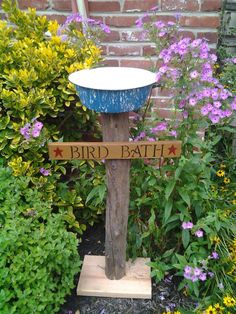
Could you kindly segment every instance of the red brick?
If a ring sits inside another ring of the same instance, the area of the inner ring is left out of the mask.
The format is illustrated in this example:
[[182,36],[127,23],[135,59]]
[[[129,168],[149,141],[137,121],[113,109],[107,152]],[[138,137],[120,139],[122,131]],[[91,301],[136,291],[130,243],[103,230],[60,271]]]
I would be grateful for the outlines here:
[[107,59],[103,61],[102,64],[106,66],[115,66],[116,67],[117,66],[118,68],[119,64],[119,62],[120,61],[116,60]]
[[38,10],[45,10],[48,6],[48,0],[18,0],[18,4],[20,9],[27,9],[29,7],[36,8]]
[[171,89],[163,88],[157,88],[156,91],[158,96],[165,97],[170,97],[172,93],[172,90]]
[[200,9],[198,0],[174,0],[176,1],[170,0],[162,0],[162,3],[161,10],[165,11],[199,11]]
[[107,34],[104,35],[103,41],[106,42],[110,42],[119,41],[120,39],[120,35],[119,31],[111,31],[111,33]]
[[180,18],[180,22],[181,26],[198,27],[202,27],[215,28],[219,27],[220,23],[220,19],[219,16],[181,16]]
[[201,10],[204,11],[220,11],[222,5],[222,1],[220,0],[202,0]]
[[176,17],[172,15],[157,15],[156,18],[157,21],[170,22],[168,21],[176,22]]
[[146,56],[152,56],[157,54],[156,51],[155,47],[153,47],[149,45],[150,46],[143,46],[143,55]]
[[216,32],[201,32],[197,33],[197,38],[205,38],[210,44],[213,43],[217,43],[218,37],[218,33]]
[[156,6],[157,6],[158,2],[157,0],[126,0],[124,6],[123,11],[135,11],[139,12],[143,11],[147,11]]
[[195,39],[195,34],[193,32],[189,31],[179,31],[178,34],[180,38],[188,37],[192,39]]
[[46,15],[47,19],[50,20],[57,20],[59,24],[64,24],[66,20],[67,16],[59,14],[57,15],[58,14],[54,14],[50,15]]
[[109,46],[108,49],[108,55],[123,56],[140,56],[141,54],[141,46],[126,46],[118,45],[116,46]]
[[[159,109],[157,108],[162,109],[169,109],[173,106],[171,102],[172,102],[171,99],[165,98],[152,98],[153,103],[156,108]],[[155,92],[155,89],[154,90]]]
[[107,53],[107,46],[103,45],[100,45],[101,50],[103,55],[106,55]]
[[53,0],[52,2],[52,6],[54,10],[61,11],[72,11],[72,6],[71,1],[65,0]]
[[115,16],[111,17],[106,17],[105,19],[105,23],[110,26],[123,27],[127,27],[134,26],[135,24],[136,19],[137,21],[137,16]]
[[89,1],[88,5],[89,11],[90,12],[107,12],[120,11],[120,5],[119,1]]
[[146,37],[145,39],[142,32],[138,31],[134,31],[130,30],[131,31],[122,31],[121,34],[121,40],[124,41],[136,42],[141,41],[147,41]]
[[140,68],[149,69],[153,67],[153,62],[148,60],[142,60],[126,59],[121,59],[120,62],[120,66],[129,67],[135,67]]

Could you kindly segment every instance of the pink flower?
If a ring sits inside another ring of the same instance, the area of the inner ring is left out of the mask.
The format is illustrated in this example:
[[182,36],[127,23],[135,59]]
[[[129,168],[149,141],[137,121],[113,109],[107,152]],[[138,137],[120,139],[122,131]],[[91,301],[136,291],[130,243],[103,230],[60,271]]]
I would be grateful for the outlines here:
[[166,31],[161,31],[158,36],[161,37],[163,37],[167,34]]
[[20,129],[20,133],[23,135],[26,140],[28,140],[30,137],[30,130],[31,126],[28,122],[24,127]]
[[189,103],[191,106],[195,106],[197,102],[197,99],[195,98],[191,98],[189,99]]
[[146,139],[150,142],[154,142],[156,140],[153,138],[149,137]]
[[219,257],[218,253],[214,251],[214,253],[213,251],[210,257],[210,258],[215,259],[219,259]]
[[189,221],[187,222],[183,222],[182,224],[182,228],[186,230],[187,229],[192,229],[193,227],[193,223]]
[[176,130],[172,130],[171,132],[170,130],[170,135],[175,137],[176,139],[177,135],[177,131]]
[[40,167],[40,173],[44,176],[49,176],[51,172],[49,171],[51,170],[46,170],[46,169],[42,167],[41,169]]
[[203,237],[203,231],[200,229],[195,232],[195,236],[200,237],[198,238]]
[[208,116],[212,123],[215,124],[219,122],[220,121],[220,117],[217,115],[215,115],[211,113],[210,112],[209,116]]
[[159,29],[163,29],[161,28],[165,27],[165,24],[161,21],[157,21],[155,24],[155,26]]
[[207,277],[206,278],[206,273],[202,273],[199,275],[199,279],[202,281],[205,281]]
[[191,72],[190,73],[190,77],[193,78],[193,79],[198,77],[199,75],[199,73],[195,70]]
[[208,106],[203,106],[201,109],[201,114],[204,116],[208,115],[209,111],[207,107]]

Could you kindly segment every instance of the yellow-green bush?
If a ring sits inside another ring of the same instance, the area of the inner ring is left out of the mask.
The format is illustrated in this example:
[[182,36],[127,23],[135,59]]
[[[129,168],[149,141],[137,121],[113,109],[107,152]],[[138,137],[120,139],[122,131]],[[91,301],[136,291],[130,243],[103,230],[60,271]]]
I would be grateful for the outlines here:
[[[30,8],[28,12],[23,12],[18,9],[14,1],[6,0],[3,3],[3,8],[7,14],[9,21],[15,25],[10,27],[6,22],[0,21],[0,104],[1,108],[0,117],[0,147],[1,155],[7,159],[16,174],[36,174],[43,165],[47,148],[34,141],[26,142],[20,133],[22,127],[36,118],[44,124],[44,138],[56,140],[62,137],[72,140],[82,138],[84,134],[94,127],[94,114],[82,106],[75,94],[75,90],[68,80],[68,75],[74,71],[93,66],[101,59],[100,51],[91,40],[85,39],[84,35],[78,30],[74,30],[74,35],[80,43],[80,49],[76,49],[77,46],[70,41],[64,41],[58,36],[59,26],[56,21],[48,21],[45,16],[37,16],[35,10]],[[26,162],[28,166],[22,167]],[[46,35],[50,31],[50,36]]]
[[[80,233],[85,229],[84,223],[93,224],[96,216],[101,213],[103,207],[89,208],[93,205],[86,204],[86,199],[94,184],[85,184],[87,190],[80,193],[79,189],[73,187],[74,183],[70,179],[70,163],[60,161],[48,161],[47,141],[70,141],[83,140],[92,135],[97,134],[96,114],[83,106],[75,92],[75,88],[68,80],[68,75],[72,72],[97,65],[101,58],[101,52],[91,37],[87,38],[82,31],[82,25],[75,25],[68,30],[66,41],[63,36],[66,28],[61,26],[55,21],[48,21],[46,17],[37,15],[35,9],[30,9],[26,12],[19,10],[14,0],[3,0],[2,5],[9,21],[0,21],[0,156],[5,164],[12,168],[14,176],[25,176],[30,177],[31,183],[34,187],[45,193],[45,197],[53,202],[55,211],[64,213],[65,220]],[[27,139],[23,136],[22,131],[26,126],[31,126],[37,121],[44,124],[39,136],[31,136]],[[83,169],[77,169],[76,174],[84,173]],[[86,173],[86,180],[93,174]],[[83,219],[86,211],[87,222]],[[82,223],[79,223],[80,217],[82,217]]]

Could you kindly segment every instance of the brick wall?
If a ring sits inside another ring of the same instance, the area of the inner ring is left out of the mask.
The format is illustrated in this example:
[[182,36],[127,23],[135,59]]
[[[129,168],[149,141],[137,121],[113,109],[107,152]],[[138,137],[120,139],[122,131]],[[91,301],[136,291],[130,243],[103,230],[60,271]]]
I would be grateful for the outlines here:
[[[145,57],[153,52],[151,43],[140,39],[140,32],[135,25],[135,21],[146,11],[155,6],[159,7],[158,14],[161,20],[170,20],[175,21],[175,17],[176,13],[180,13],[181,32],[186,35],[193,38],[207,38],[212,48],[215,47],[217,40],[217,28],[220,23],[220,18],[219,13],[221,6],[221,0],[85,0],[88,10],[88,15],[92,18],[99,19],[111,27],[111,33],[105,37],[103,45],[103,50],[106,57],[106,64],[113,66],[128,66],[146,68],[152,67],[152,62]],[[61,23],[65,22],[66,16],[71,15],[72,9],[71,0],[17,0],[21,9],[25,9],[30,6],[37,8],[39,14],[47,15],[51,19],[56,19]],[[164,117],[170,117],[171,111],[168,106],[169,100],[168,94],[162,94],[157,90],[154,91],[154,99],[157,105],[158,114]]]

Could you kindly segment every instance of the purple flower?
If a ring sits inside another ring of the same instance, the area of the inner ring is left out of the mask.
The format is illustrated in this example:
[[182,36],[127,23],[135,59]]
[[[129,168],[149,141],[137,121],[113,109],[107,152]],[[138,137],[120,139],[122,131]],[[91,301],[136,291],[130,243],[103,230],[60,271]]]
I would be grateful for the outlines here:
[[143,24],[143,18],[142,17],[140,18],[135,21],[135,25],[139,28],[142,28]]
[[162,65],[159,69],[159,72],[163,73],[167,73],[165,72],[169,69],[168,68],[165,64],[163,67]]
[[187,111],[183,111],[183,113],[182,114],[184,119],[187,119],[188,117],[188,112]]
[[222,106],[221,102],[217,101],[214,101],[213,103],[214,107],[219,108]]
[[170,135],[175,137],[176,139],[177,135],[177,131],[176,130],[172,130],[171,132],[170,130]]
[[204,231],[200,229],[195,232],[195,236],[200,237],[198,238],[203,237],[204,232],[202,232]]
[[83,19],[81,15],[77,13],[75,14],[73,14],[67,17],[65,24],[69,24],[73,22],[75,22],[79,23],[83,21]]
[[193,227],[193,223],[189,221],[187,222],[183,222],[182,224],[182,228],[185,229],[192,229]]
[[204,116],[208,115],[209,111],[207,106],[203,106],[201,109],[201,114]]
[[206,278],[206,273],[202,273],[199,275],[199,279],[202,281],[205,281],[207,277]]
[[213,259],[219,259],[219,257],[218,253],[214,251],[214,253],[213,251],[210,257]]
[[220,93],[220,98],[224,100],[228,98],[229,96],[229,92],[226,90],[222,90]]
[[146,139],[150,142],[154,142],[156,140],[153,138],[149,137]]
[[51,172],[49,171],[51,170],[46,170],[46,169],[42,167],[41,169],[40,167],[40,173],[44,176],[49,176]]
[[167,24],[168,26],[172,26],[176,25],[176,23],[171,21],[168,21]]
[[196,267],[195,269],[194,267],[194,273],[193,271],[194,275],[194,276],[198,277],[198,275],[199,277],[202,272],[202,270],[201,269]]
[[103,31],[108,34],[112,32],[111,31],[109,27],[105,24],[101,23],[100,26]]
[[199,73],[195,70],[191,72],[190,73],[190,77],[193,78],[193,79],[198,77],[199,75]]
[[212,272],[208,272],[208,275],[212,278],[216,275]]
[[189,103],[191,106],[195,106],[197,102],[197,99],[195,98],[191,98],[189,99]]
[[32,137],[36,138],[37,137],[40,135],[41,130],[43,127],[43,123],[36,120],[35,121],[35,122],[33,126],[32,127],[32,132],[31,130]]
[[159,29],[163,29],[161,28],[165,27],[165,23],[161,21],[157,21],[156,23],[155,21],[155,26]]
[[30,130],[31,126],[28,122],[24,127],[20,129],[20,132],[25,138],[26,139],[28,140],[30,137]]
[[231,108],[232,110],[236,110],[236,102],[235,101],[231,103]]
[[150,130],[152,131],[150,132],[155,133],[159,131],[165,131],[167,128],[168,124],[166,122],[162,122],[160,123],[155,127]]
[[219,122],[220,121],[220,117],[217,115],[215,115],[211,113],[210,112],[209,116],[208,116],[212,123],[215,124]]
[[203,59],[207,59],[208,57],[208,53],[207,52],[204,52],[200,53],[200,58]]
[[202,40],[200,39],[196,39],[192,41],[191,46],[194,48],[198,47],[202,42]]
[[168,33],[166,31],[162,31],[158,34],[159,37],[163,37]]

